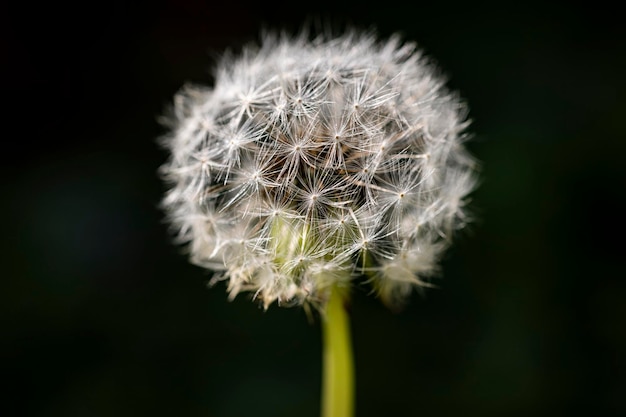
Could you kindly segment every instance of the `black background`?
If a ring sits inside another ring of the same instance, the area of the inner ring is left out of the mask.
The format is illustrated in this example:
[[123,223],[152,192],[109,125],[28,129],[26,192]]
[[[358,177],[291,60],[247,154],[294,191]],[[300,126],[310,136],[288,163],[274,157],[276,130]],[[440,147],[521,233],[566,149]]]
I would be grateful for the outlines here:
[[261,27],[297,30],[306,19],[377,28],[383,38],[398,31],[436,59],[470,106],[474,139],[468,146],[482,163],[481,184],[471,203],[478,219],[446,255],[438,289],[414,296],[405,311],[393,314],[363,288],[354,289],[352,322],[357,372],[357,416],[626,415],[626,287],[624,266],[626,118],[626,48],[622,14],[597,1],[586,7],[567,3],[521,2],[264,2],[172,0],[130,5],[123,2],[42,5],[26,2],[0,6],[0,87],[3,101],[0,168],[3,229],[1,252],[0,343],[3,407],[12,416],[319,416],[321,349],[319,322],[309,323],[303,310],[272,307],[266,313],[244,295],[228,303],[223,286],[206,290],[209,273],[191,265],[171,242],[157,206],[164,189],[155,171],[167,156],[154,142],[165,130],[155,121],[184,82],[211,83],[210,69],[222,50],[257,39]]

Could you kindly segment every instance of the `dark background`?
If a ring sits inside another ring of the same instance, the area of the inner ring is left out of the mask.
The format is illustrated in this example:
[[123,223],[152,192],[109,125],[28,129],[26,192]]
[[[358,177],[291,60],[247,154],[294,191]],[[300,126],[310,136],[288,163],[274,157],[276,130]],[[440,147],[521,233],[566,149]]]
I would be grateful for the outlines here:
[[3,227],[1,252],[0,341],[3,416],[319,416],[321,349],[319,323],[309,323],[302,309],[272,307],[266,313],[244,295],[228,303],[223,286],[206,290],[209,273],[190,265],[170,241],[157,206],[164,188],[155,171],[167,156],[154,142],[165,130],[155,121],[184,82],[212,83],[209,68],[223,50],[256,39],[261,27],[296,29],[308,18],[377,28],[383,38],[398,31],[434,56],[470,105],[474,140],[468,146],[482,163],[481,184],[471,203],[477,220],[446,255],[438,289],[414,296],[406,310],[393,314],[363,288],[355,289],[351,311],[357,372],[357,416],[626,415],[626,275],[624,269],[626,120],[624,15],[598,1],[587,7],[564,3],[522,2],[293,2],[282,4],[233,0],[219,3],[171,0],[139,6],[117,1],[69,6],[53,2],[45,6],[24,2],[0,6],[0,83],[3,104],[0,176]]

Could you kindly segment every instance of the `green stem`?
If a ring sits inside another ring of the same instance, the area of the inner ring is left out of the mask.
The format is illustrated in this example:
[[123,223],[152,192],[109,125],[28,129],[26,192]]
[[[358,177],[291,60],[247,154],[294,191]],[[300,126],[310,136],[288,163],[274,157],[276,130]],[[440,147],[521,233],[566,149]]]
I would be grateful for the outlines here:
[[322,398],[322,417],[352,417],[354,413],[354,372],[348,315],[344,306],[346,295],[334,286],[324,314],[323,319],[323,375]]

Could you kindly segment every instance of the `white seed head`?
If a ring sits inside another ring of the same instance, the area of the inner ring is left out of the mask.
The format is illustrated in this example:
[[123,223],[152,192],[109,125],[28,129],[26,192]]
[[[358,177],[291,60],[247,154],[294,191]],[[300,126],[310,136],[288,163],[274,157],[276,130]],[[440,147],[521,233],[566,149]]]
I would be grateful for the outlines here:
[[435,271],[442,251],[448,246],[454,230],[465,225],[464,200],[475,184],[474,164],[463,145],[467,111],[456,95],[449,92],[436,68],[411,43],[402,43],[397,36],[381,43],[373,35],[350,32],[339,37],[321,36],[311,41],[306,37],[266,36],[260,47],[247,47],[238,58],[223,58],[216,72],[213,89],[188,86],[175,96],[170,133],[162,139],[171,156],[161,171],[170,188],[162,202],[179,242],[187,246],[192,262],[215,271],[213,282],[225,279],[231,298],[243,291],[251,291],[266,307],[275,301],[282,305],[310,303],[323,306],[332,285],[346,285],[356,278],[364,276],[387,305],[400,302]]

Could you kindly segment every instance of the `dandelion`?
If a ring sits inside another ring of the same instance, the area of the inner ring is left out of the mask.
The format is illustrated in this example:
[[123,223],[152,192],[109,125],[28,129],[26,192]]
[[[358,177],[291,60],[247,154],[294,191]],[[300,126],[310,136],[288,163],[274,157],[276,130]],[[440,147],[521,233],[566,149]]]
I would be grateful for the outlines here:
[[[465,200],[475,183],[474,162],[465,149],[466,108],[455,93],[448,91],[435,65],[410,43],[404,43],[396,36],[381,42],[372,34],[352,31],[340,36],[294,37],[267,35],[260,46],[248,46],[239,57],[225,57],[218,66],[213,89],[187,85],[175,98],[170,133],[161,140],[171,156],[161,170],[169,189],[163,203],[178,241],[187,248],[192,262],[215,272],[211,282],[225,281],[231,298],[246,290],[266,308],[272,304],[313,306],[325,314],[328,366],[346,367],[335,373],[328,371],[324,395],[342,398],[324,401],[325,415],[351,415],[351,363],[347,336],[332,336],[347,333],[341,305],[356,280],[370,285],[384,303],[392,307],[401,304],[415,288],[427,285],[456,229],[466,225]],[[337,394],[336,382],[343,378],[344,395]],[[328,358],[342,351],[337,362]]]

